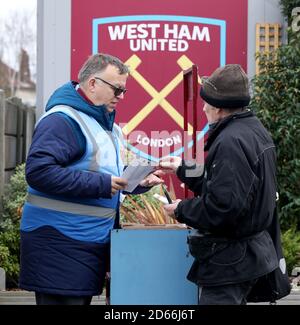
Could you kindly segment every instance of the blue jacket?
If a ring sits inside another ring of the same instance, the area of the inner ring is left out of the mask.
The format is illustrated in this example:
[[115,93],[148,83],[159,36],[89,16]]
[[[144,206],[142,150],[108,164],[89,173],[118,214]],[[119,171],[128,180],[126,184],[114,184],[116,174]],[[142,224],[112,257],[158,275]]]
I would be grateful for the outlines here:
[[[21,260],[20,287],[30,290],[56,294],[81,295],[95,295],[101,292],[109,256],[109,238],[108,233],[114,225],[109,220],[93,217],[76,216],[66,213],[60,214],[50,209],[37,208],[28,203],[24,207],[21,225]],[[56,112],[45,117],[39,122],[35,130],[26,165],[26,178],[30,187],[29,192],[42,197],[80,203],[85,202],[97,206],[97,200],[111,199],[111,174],[103,172],[93,172],[69,167],[77,163],[84,156],[87,146],[87,139],[84,135],[80,126],[69,116],[61,112]],[[61,105],[66,105],[91,117],[99,123],[102,129],[111,132],[113,128],[115,113],[108,114],[104,106],[97,107],[87,102],[75,89],[75,83],[69,82],[54,92],[46,106],[46,111],[50,113],[52,108]],[[115,227],[118,223],[118,202],[116,207],[117,213]]]

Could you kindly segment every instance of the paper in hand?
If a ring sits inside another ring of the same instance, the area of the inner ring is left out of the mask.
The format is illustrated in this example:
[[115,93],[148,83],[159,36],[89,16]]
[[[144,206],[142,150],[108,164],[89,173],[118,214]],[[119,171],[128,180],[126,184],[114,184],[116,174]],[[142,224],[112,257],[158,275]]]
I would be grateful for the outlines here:
[[155,170],[155,166],[151,164],[151,161],[141,158],[136,158],[130,163],[124,171],[121,177],[126,179],[128,182],[128,184],[124,190],[125,191],[131,193],[140,183],[143,179]]
[[156,193],[152,196],[161,202],[165,205],[168,204],[170,204],[167,199],[166,197],[162,196],[157,193]]

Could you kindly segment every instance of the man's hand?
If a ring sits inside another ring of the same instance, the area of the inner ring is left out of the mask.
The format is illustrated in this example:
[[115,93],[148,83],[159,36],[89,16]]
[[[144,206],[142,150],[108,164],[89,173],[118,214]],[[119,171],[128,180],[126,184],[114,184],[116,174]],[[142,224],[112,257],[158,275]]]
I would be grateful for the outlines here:
[[182,161],[181,157],[175,156],[170,156],[162,158],[159,162],[159,167],[163,172],[168,173],[176,173],[176,172],[178,168],[182,163]]
[[174,200],[172,204],[167,204],[163,206],[165,211],[168,216],[174,219],[175,219],[175,215],[174,212],[178,205],[182,200],[178,199],[175,202]]
[[111,194],[112,196],[116,194],[117,191],[122,190],[126,187],[128,183],[126,179],[119,177],[112,176],[111,179]]
[[139,185],[145,187],[150,187],[158,185],[165,182],[164,181],[164,180],[159,177],[164,175],[164,173],[162,171],[158,170],[150,174],[145,178],[141,181]]

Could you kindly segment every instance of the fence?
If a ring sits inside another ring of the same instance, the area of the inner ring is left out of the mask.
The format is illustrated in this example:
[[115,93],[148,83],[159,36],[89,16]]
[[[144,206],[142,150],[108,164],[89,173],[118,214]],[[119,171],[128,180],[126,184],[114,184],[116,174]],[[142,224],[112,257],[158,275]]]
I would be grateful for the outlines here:
[[12,174],[14,173],[16,166],[24,162],[31,142],[35,121],[35,109],[25,106],[19,98],[9,98],[5,99],[4,92],[0,89],[0,212],[2,209],[2,200],[4,192],[4,186],[9,180]]
[[[261,24],[257,23],[256,26],[256,53],[269,53],[275,51],[281,44],[281,25],[279,24],[271,24],[267,23]],[[259,63],[259,59],[256,59],[256,74],[260,74]]]

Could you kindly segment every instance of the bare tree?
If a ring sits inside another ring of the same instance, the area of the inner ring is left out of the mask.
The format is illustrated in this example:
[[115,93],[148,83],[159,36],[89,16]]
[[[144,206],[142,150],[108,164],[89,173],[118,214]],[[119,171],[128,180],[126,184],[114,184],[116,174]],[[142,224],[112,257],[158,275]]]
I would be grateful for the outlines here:
[[34,61],[36,61],[36,27],[32,20],[35,20],[35,14],[28,11],[20,11],[14,10],[8,15],[2,23],[2,27],[0,31],[0,58],[12,69],[8,69],[8,75],[10,91],[12,97],[20,87],[20,68],[22,51],[26,50]]

